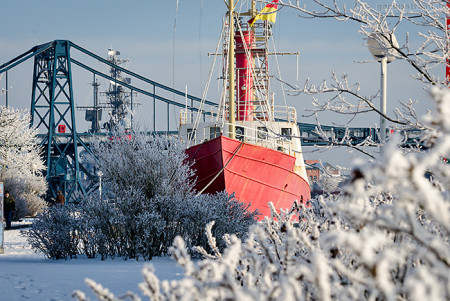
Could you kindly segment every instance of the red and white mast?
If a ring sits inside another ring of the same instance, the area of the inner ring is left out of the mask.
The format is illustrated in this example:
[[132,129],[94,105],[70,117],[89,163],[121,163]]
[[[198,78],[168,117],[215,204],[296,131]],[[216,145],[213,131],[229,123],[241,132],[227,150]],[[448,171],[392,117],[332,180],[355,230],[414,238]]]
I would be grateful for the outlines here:
[[237,106],[237,121],[253,121],[253,116],[254,80],[252,75],[253,59],[252,49],[255,39],[254,34],[251,30],[247,30],[235,36],[236,46],[236,84],[237,92],[236,90]]

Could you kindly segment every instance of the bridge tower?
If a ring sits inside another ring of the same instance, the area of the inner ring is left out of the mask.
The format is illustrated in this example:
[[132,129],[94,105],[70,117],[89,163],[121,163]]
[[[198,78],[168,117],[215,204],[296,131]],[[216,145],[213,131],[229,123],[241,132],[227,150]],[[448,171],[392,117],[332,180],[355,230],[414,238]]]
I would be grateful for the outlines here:
[[[80,167],[83,168],[79,162],[78,146],[86,147],[77,134],[75,119],[75,106],[72,81],[70,49],[70,42],[63,40],[54,40],[50,48],[36,55],[34,61],[34,70],[31,105],[31,123],[38,128],[43,135],[42,144],[44,151],[43,155],[47,166],[46,178],[49,186],[47,199],[55,198],[58,190],[61,190],[68,201],[73,195],[76,199],[77,194],[87,192],[80,176]],[[89,172],[84,173],[89,176]]]

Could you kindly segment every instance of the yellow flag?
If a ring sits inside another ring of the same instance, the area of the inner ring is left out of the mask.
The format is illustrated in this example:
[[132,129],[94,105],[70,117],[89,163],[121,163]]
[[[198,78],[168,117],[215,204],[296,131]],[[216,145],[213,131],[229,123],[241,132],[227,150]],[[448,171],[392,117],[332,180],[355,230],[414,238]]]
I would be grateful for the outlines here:
[[276,15],[277,7],[278,0],[273,0],[272,2],[268,4],[253,18],[248,21],[249,26],[253,26],[256,20],[266,20],[275,23],[276,19]]

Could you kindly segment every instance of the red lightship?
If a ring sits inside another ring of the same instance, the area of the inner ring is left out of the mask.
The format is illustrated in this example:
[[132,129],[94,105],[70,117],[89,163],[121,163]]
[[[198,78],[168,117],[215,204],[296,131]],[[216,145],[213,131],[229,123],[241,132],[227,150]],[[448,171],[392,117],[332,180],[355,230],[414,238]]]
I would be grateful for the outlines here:
[[[210,121],[200,122],[198,117],[194,123],[194,116],[189,116],[187,110],[181,114],[180,135],[181,139],[193,145],[186,150],[189,160],[194,162],[193,168],[196,172],[196,189],[203,193],[213,193],[225,190],[229,193],[234,193],[236,198],[243,202],[251,204],[250,210],[258,209],[264,216],[271,216],[268,203],[272,202],[277,209],[290,208],[295,200],[305,202],[310,199],[310,189],[307,179],[295,109],[284,106],[276,106],[269,85],[268,52],[268,40],[271,35],[271,26],[275,19],[278,0],[274,0],[257,13],[254,1],[249,12],[239,15],[231,10],[228,14],[228,21],[225,27],[229,31],[225,34],[223,55],[224,59],[224,92],[217,112]],[[248,23],[236,23],[242,15],[251,17]],[[234,7],[233,0],[229,0],[229,7]]]

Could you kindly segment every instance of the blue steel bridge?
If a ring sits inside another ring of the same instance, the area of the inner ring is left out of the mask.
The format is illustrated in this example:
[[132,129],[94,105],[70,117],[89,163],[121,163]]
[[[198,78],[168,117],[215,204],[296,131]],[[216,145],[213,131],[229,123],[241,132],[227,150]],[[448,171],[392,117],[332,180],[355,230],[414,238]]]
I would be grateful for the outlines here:
[[[94,79],[98,77],[106,79],[123,89],[127,89],[133,105],[133,95],[144,95],[153,104],[153,129],[152,134],[159,134],[163,133],[177,134],[169,128],[170,111],[172,107],[187,109],[190,112],[200,112],[205,117],[212,114],[213,110],[219,104],[207,100],[203,100],[208,109],[200,109],[201,98],[194,96],[159,83],[122,67],[68,40],[55,40],[32,48],[0,66],[0,75],[6,73],[6,87],[8,71],[28,60],[34,60],[30,110],[31,114],[31,125],[38,128],[47,168],[46,177],[49,187],[47,199],[55,198],[58,190],[63,190],[67,200],[75,201],[80,194],[84,194],[98,186],[98,175],[80,159],[80,154],[84,152],[91,153],[89,146],[89,140],[94,136],[107,135],[96,131],[92,132],[78,132],[75,115],[77,106],[73,91],[72,68],[76,67],[92,73]],[[316,124],[299,123],[302,146],[329,145],[332,138],[341,139],[347,134],[352,144],[357,145],[369,137],[374,141],[378,140],[377,128],[348,128],[329,126],[321,126],[327,138],[320,136],[316,131]],[[403,131],[405,145],[412,144],[416,145],[421,131],[415,129]],[[156,130],[156,120],[158,115],[166,115],[167,126],[165,131]],[[106,73],[101,68],[94,67],[99,61],[114,72]],[[124,74],[127,78],[115,76],[117,74]]]

